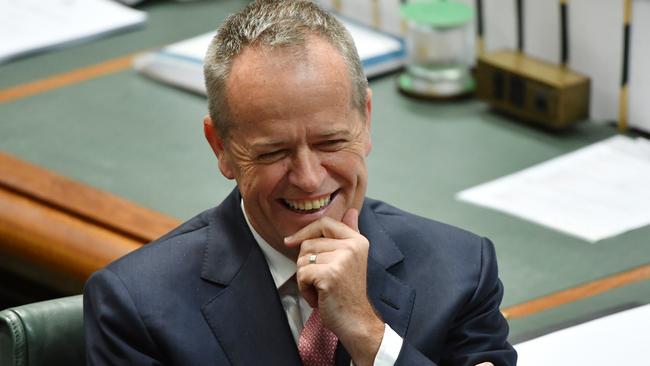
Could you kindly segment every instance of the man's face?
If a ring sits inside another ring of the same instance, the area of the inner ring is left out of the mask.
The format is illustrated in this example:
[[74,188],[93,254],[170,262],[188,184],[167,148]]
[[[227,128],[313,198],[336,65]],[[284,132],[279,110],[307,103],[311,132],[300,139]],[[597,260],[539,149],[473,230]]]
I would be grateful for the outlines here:
[[206,134],[219,159],[220,171],[229,179],[235,179],[242,195],[246,212],[255,230],[275,248],[290,258],[296,258],[298,249],[290,250],[284,246],[282,239],[321,217],[327,216],[340,221],[349,208],[361,208],[367,184],[365,158],[370,150],[370,90],[366,104],[366,117],[352,106],[350,80],[342,57],[328,42],[312,36],[304,50],[271,50],[263,48],[246,48],[234,61],[227,85],[228,101],[234,126],[227,141],[222,141],[212,128],[206,128]]

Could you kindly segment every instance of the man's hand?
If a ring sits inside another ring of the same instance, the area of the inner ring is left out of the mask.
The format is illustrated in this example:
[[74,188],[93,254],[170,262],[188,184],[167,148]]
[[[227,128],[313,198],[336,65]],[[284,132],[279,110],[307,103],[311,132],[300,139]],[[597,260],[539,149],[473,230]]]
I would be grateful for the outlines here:
[[[311,306],[319,308],[323,324],[337,335],[350,354],[355,364],[360,366],[372,364],[380,346],[384,330],[384,323],[376,314],[367,297],[366,274],[369,245],[368,240],[358,232],[358,210],[349,208],[341,222],[325,217],[313,222],[289,237],[285,238],[285,245],[292,247],[300,245],[300,251],[297,263],[297,282],[302,295]],[[316,263],[309,263],[309,257],[316,254]]]

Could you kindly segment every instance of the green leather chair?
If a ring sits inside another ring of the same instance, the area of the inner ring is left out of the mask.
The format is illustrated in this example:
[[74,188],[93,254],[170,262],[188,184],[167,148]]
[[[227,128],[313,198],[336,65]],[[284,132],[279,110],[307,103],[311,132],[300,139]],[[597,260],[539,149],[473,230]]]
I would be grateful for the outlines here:
[[85,360],[83,334],[83,312],[82,295],[77,295],[10,308],[0,312],[0,366],[12,366],[68,365],[66,366],[85,365]]

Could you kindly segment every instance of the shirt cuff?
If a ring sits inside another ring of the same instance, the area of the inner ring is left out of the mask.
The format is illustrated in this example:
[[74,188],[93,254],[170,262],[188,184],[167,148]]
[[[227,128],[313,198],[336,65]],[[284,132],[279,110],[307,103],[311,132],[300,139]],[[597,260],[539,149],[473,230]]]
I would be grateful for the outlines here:
[[403,340],[388,324],[385,324],[384,334],[377,354],[374,361],[374,366],[393,366],[397,359],[402,348]]

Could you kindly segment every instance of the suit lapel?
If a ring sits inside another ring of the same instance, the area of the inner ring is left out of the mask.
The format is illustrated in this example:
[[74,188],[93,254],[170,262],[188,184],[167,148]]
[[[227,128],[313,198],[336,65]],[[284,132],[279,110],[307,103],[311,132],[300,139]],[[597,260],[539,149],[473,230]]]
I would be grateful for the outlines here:
[[205,248],[202,278],[222,287],[216,296],[202,306],[201,311],[223,350],[233,365],[249,365],[262,363],[270,365],[301,365],[300,359],[286,317],[265,259],[246,224],[240,208],[240,195],[234,191],[215,212],[208,229],[208,241]]
[[370,241],[367,277],[368,285],[368,295],[371,302],[387,324],[400,336],[405,337],[408,327],[415,297],[415,290],[403,283],[388,271],[403,261],[403,255],[393,240],[385,231],[378,221],[375,213],[367,203],[362,210],[359,221],[360,232]]
[[368,295],[373,306],[380,314],[383,320],[398,334],[402,337],[405,337],[409,324],[415,297],[415,291],[409,286],[401,282],[384,268],[376,262],[370,257],[368,265]]
[[[403,255],[392,239],[384,230],[371,207],[365,203],[359,218],[359,224],[360,232],[370,241],[367,275],[367,290],[369,299],[384,321],[398,334],[404,338],[408,329],[415,297],[415,290],[403,283],[388,271],[389,269],[401,263],[404,259]],[[350,358],[349,354],[339,341],[336,353],[336,366],[350,366]]]

